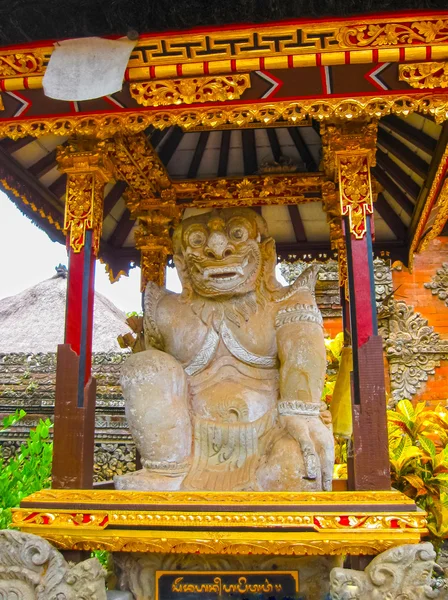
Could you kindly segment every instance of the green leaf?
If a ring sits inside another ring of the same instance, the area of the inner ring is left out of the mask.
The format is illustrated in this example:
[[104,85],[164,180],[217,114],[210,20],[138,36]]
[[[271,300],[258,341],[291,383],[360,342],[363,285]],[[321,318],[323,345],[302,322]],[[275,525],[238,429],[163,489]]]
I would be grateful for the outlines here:
[[420,435],[419,434],[418,439],[419,443],[422,449],[434,459],[435,458],[437,453],[435,445],[431,440]]
[[412,403],[408,400],[402,400],[398,402],[396,409],[403,415],[412,422],[415,417],[415,412]]

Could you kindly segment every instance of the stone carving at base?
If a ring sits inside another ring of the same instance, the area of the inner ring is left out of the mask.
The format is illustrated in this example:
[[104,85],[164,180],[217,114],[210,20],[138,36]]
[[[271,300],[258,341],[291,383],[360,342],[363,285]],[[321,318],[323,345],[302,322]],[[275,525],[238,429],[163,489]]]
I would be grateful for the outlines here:
[[374,558],[372,562],[367,566],[364,572],[340,568],[335,568],[331,573],[330,582],[331,600],[420,600],[431,599],[444,600],[448,599],[448,593],[446,589],[437,589],[431,578],[435,562],[436,555],[431,542],[421,544],[399,546],[385,552]]
[[162,571],[265,571],[299,571],[299,595],[310,600],[320,600],[327,597],[329,589],[329,578],[331,569],[341,563],[342,559],[338,557],[297,557],[275,556],[271,557],[247,556],[235,556],[229,557],[209,555],[182,554],[178,555],[158,553],[114,553],[113,557],[118,577],[118,587],[123,590],[131,591],[135,600],[155,600],[155,571]]
[[48,542],[37,536],[12,530],[0,531],[0,600],[106,600],[105,577],[106,573],[97,559],[93,558],[86,560],[75,565],[68,564],[60,553],[51,546]]
[[289,287],[282,287],[275,278],[276,253],[273,239],[269,237],[264,219],[251,209],[226,209],[188,218],[176,228],[173,239],[174,259],[183,287],[182,294],[173,294],[150,281],[146,289],[144,319],[146,350],[130,356],[123,367],[121,379],[128,423],[144,467],[141,471],[115,478],[118,489],[225,491],[305,491],[332,490],[334,446],[329,413],[321,399],[326,367],[326,356],[321,315],[313,295],[319,266],[308,267]]

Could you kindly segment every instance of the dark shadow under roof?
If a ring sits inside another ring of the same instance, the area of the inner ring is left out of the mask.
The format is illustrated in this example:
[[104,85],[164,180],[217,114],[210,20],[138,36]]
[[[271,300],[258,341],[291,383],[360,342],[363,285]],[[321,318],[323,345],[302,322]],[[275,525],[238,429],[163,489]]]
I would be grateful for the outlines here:
[[84,0],[12,0],[8,2],[4,0],[0,3],[0,45],[17,44],[43,40],[102,35],[126,34],[130,29],[143,33],[210,26],[251,23],[261,23],[291,19],[366,15],[370,13],[447,9],[446,0],[235,0]]

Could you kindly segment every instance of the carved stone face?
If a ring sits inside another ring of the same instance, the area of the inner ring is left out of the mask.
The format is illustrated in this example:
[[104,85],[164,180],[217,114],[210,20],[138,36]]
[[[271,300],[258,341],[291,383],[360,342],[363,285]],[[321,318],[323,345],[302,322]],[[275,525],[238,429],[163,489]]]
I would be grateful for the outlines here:
[[194,289],[198,294],[208,297],[242,295],[254,290],[262,269],[262,261],[261,242],[267,235],[265,222],[256,212],[249,209],[224,209],[185,219],[174,235],[174,247],[177,258],[181,255],[190,280]]

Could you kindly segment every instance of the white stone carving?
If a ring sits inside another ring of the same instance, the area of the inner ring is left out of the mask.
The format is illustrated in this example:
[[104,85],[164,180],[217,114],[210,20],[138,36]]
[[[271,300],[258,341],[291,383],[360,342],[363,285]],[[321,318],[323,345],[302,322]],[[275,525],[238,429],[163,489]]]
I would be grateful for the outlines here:
[[60,553],[45,540],[37,536],[12,530],[2,530],[0,534],[0,600],[106,600],[105,576],[106,572],[96,558],[92,558],[74,565],[69,565]]
[[447,590],[437,588],[432,578],[436,555],[431,542],[414,545],[405,545],[393,548],[375,557],[363,572],[349,569],[337,568],[333,569],[330,576],[330,591],[332,600],[422,600],[429,599],[446,600],[448,596]]

